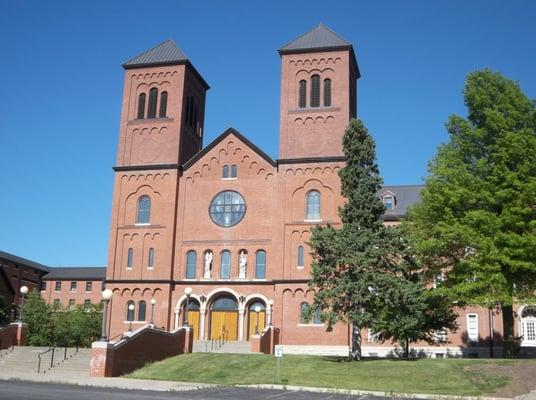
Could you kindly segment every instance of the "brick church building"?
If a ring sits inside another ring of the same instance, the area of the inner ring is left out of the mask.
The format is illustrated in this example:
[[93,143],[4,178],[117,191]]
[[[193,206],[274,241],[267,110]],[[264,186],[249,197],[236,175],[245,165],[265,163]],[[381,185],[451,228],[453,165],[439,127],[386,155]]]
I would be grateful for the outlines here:
[[[109,338],[127,330],[131,322],[134,329],[151,322],[170,331],[183,324],[186,316],[197,340],[224,338],[229,341],[246,341],[269,324],[279,329],[279,340],[287,353],[347,354],[352,332],[347,324],[337,324],[330,333],[318,319],[305,320],[302,316],[304,305],[312,302],[313,294],[307,287],[311,262],[308,245],[311,228],[317,224],[340,226],[338,207],[343,203],[338,172],[344,165],[341,141],[345,128],[357,110],[357,83],[360,73],[353,46],[327,27],[320,25],[279,49],[281,67],[279,158],[274,160],[246,138],[248,134],[229,128],[203,148],[205,97],[209,86],[184,53],[168,40],[124,63],[125,75],[114,188],[106,287],[113,291],[109,321]],[[485,353],[489,345],[489,332],[500,331],[500,316],[489,317],[488,310],[468,309],[460,312],[460,333],[449,337],[449,345],[428,346],[426,352],[444,355],[448,346],[453,353]],[[383,187],[379,194],[387,207],[386,224],[396,224],[408,207],[419,199],[419,186]],[[364,333],[364,355],[385,355],[393,345],[376,343],[372,332]],[[189,311],[185,316],[186,288],[191,288]]]

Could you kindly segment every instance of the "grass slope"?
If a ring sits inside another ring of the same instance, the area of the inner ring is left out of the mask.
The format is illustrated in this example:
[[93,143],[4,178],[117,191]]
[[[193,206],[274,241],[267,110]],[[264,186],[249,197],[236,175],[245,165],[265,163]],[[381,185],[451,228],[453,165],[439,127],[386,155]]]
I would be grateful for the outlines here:
[[[281,378],[283,384],[349,389],[374,390],[390,392],[424,393],[458,395],[478,395],[492,392],[496,389],[507,384],[509,378],[496,373],[486,372],[477,367],[486,364],[505,365],[514,361],[496,360],[449,359],[445,360],[425,359],[410,361],[379,360],[358,362],[351,362],[331,357],[299,356],[286,355],[281,359]],[[265,355],[247,355],[195,353],[173,357],[150,364],[126,376],[132,378],[212,383],[225,385],[248,384],[270,384],[277,383],[275,357]]]

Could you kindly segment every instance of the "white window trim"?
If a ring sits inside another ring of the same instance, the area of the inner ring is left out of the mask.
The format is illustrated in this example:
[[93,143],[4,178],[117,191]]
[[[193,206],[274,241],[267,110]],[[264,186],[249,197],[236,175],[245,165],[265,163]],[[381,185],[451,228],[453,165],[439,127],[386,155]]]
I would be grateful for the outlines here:
[[310,323],[312,324],[306,324],[300,323],[296,325],[299,327],[323,327],[326,325],[322,323],[320,324],[316,324]]
[[149,222],[147,223],[136,223],[133,225],[138,226],[149,226],[152,224]]
[[[521,342],[521,346],[524,347],[536,347],[536,340],[529,340],[525,339],[525,327],[524,323],[527,322],[534,322],[535,324],[535,330],[536,328],[536,318],[530,318],[532,317],[524,318],[520,317],[520,321],[519,323],[521,335],[523,336],[523,338]],[[521,316],[525,308],[531,307],[533,305],[525,305],[519,309],[519,314]]]
[[300,270],[304,269],[304,266],[299,266],[298,264],[297,269]]
[[[474,313],[469,313],[465,315],[467,316],[466,317],[467,335],[469,342],[475,343],[479,341],[479,333],[480,335],[479,328],[479,321],[478,314]],[[469,328],[470,324],[469,323],[470,317],[476,317],[476,338],[471,336]]]
[[304,222],[311,223],[323,222],[322,221],[322,219],[305,219]]
[[220,178],[223,180],[228,181],[233,180],[237,180],[237,177],[228,177],[226,178]]

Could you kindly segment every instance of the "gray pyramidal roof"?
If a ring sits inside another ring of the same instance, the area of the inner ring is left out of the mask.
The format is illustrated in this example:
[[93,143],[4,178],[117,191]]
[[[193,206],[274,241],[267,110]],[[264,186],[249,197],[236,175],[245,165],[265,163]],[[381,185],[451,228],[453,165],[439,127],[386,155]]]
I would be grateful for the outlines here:
[[305,33],[296,39],[288,43],[279,49],[279,52],[285,53],[286,52],[293,52],[297,51],[334,48],[352,48],[352,44],[324,25],[320,23],[318,26],[308,32]]
[[142,66],[165,65],[171,65],[183,63],[188,60],[187,56],[180,50],[172,40],[167,40],[129,60],[123,64],[123,68],[127,69],[130,68],[137,68]]

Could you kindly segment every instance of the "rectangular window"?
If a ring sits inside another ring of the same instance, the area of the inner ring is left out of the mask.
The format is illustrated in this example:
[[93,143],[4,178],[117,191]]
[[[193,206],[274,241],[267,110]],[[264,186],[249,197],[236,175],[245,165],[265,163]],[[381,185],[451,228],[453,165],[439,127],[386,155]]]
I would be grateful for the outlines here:
[[70,299],[68,303],[69,307],[71,308],[75,306],[75,299]]
[[147,265],[149,269],[153,269],[154,267],[154,248],[150,248],[148,254],[148,263]]
[[131,248],[128,249],[127,258],[127,268],[130,269],[132,268],[133,262],[133,249]]
[[394,208],[394,200],[392,196],[384,196],[383,200],[386,210],[393,210]]
[[41,281],[41,286],[40,284],[41,288],[40,286],[41,291],[45,291],[46,289],[46,281]]
[[91,300],[87,299],[85,300],[84,301],[84,309],[86,310],[90,309],[91,305]]
[[473,342],[477,342],[479,338],[478,319],[478,315],[476,314],[467,314],[467,332],[469,341]]
[[60,304],[60,300],[58,299],[54,299],[53,304],[53,308],[55,309],[59,308]]
[[77,282],[76,281],[72,281],[70,284],[70,291],[72,292],[76,291],[77,286]]
[[266,273],[266,252],[263,250],[259,250],[256,254],[256,259],[255,278],[258,279],[265,279]]
[[55,291],[61,291],[61,281],[56,281],[55,284]]
[[92,290],[92,282],[86,282],[86,286],[85,291],[87,292],[91,292]]
[[304,262],[303,257],[304,259],[303,246],[299,245],[301,246],[298,246],[297,265],[298,268],[303,268]]

